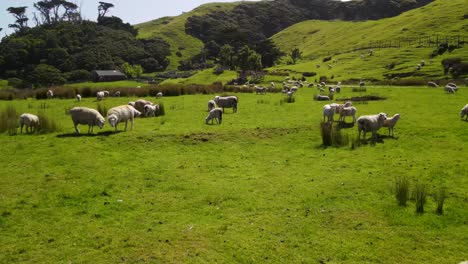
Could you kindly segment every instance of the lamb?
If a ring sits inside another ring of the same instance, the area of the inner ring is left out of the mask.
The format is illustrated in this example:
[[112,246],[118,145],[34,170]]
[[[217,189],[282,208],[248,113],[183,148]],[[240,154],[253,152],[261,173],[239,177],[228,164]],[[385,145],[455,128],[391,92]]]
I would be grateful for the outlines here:
[[333,121],[335,110],[336,109],[329,104],[325,104],[323,108],[323,123],[327,117],[327,122],[333,122]]
[[329,101],[330,99],[330,97],[325,95],[317,95],[316,98],[317,101]]
[[342,107],[339,112],[340,116],[339,121],[345,122],[345,117],[348,116],[352,116],[353,118],[353,123],[357,122],[356,121],[356,115],[357,109],[355,107],[351,106],[349,107]]
[[123,122],[125,122],[125,127],[124,131],[126,131],[128,122],[130,119],[131,124],[131,128],[133,131],[133,122],[134,118],[139,116],[142,113],[130,105],[122,105],[120,106],[114,107],[110,109],[107,113],[107,117],[109,124],[113,127],[115,127],[115,131],[117,131],[117,127],[118,123]]
[[238,99],[236,96],[230,96],[224,97],[216,96],[214,100],[217,105],[223,109],[223,114],[224,112],[224,108],[233,108],[233,113],[236,113],[237,111]]
[[81,100],[81,95],[79,94],[77,94],[76,97],[77,102],[80,102]]
[[465,120],[468,121],[468,104],[466,104],[462,109],[460,113],[460,117],[463,118],[465,116],[466,116]]
[[71,116],[72,120],[74,124],[76,134],[79,134],[80,132],[78,128],[78,124],[81,124],[88,125],[88,134],[93,133],[93,128],[96,124],[101,130],[104,124],[105,124],[105,120],[104,118],[97,110],[85,107],[73,107],[69,112]]
[[[39,128],[40,122],[39,117],[35,115],[27,113],[23,113],[20,117],[20,131],[22,134],[23,126],[26,126],[26,133],[31,133],[35,131]],[[29,127],[29,132],[28,130]]]
[[137,110],[142,113],[146,112],[145,111],[145,105],[154,105],[154,103],[153,102],[142,99],[140,99],[134,102],[129,102],[128,104],[132,106]]
[[394,136],[394,127],[399,119],[400,119],[400,114],[396,114],[392,117],[391,118],[387,118],[384,122],[383,127],[388,127],[389,132],[389,136]]
[[223,110],[219,108],[215,108],[211,110],[205,120],[206,124],[208,124],[211,119],[211,124],[213,124],[213,119],[216,119],[217,123],[220,124],[222,123],[222,120]]
[[434,82],[431,81],[427,83],[427,86],[435,88],[439,86]]
[[97,101],[99,101],[103,100],[103,99],[105,96],[104,92],[100,91],[99,92],[98,91],[96,95],[97,97]]
[[360,140],[361,132],[362,130],[363,132],[363,139],[365,142],[366,138],[366,132],[372,132],[372,138],[375,140],[377,137],[377,131],[382,127],[384,123],[387,118],[387,114],[383,113],[378,113],[380,114],[362,116],[357,119],[358,127],[358,137]]
[[153,117],[157,115],[156,114],[159,110],[159,106],[158,104],[152,105],[148,104],[144,106],[144,112],[146,117],[153,116]]
[[156,95],[156,99],[157,98],[159,99],[163,97],[163,93],[162,92],[158,92]]
[[53,91],[49,89],[46,94],[48,99],[52,99],[54,95]]
[[216,108],[216,104],[214,100],[209,100],[208,103],[208,112],[209,112],[215,108]]

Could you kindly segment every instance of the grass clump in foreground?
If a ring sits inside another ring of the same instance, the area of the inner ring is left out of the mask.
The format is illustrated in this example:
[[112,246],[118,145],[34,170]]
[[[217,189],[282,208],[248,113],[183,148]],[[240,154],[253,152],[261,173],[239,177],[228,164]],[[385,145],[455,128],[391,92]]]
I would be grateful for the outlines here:
[[446,197],[446,193],[445,188],[440,188],[436,194],[435,192],[434,198],[437,205],[436,210],[436,214],[441,215],[445,214],[443,208]]
[[407,178],[405,177],[399,177],[396,179],[395,186],[395,196],[399,206],[406,206],[409,198],[409,182]]
[[426,202],[427,191],[426,190],[426,185],[424,184],[418,183],[420,184],[416,184],[414,192],[415,203],[416,209],[416,213],[421,214],[425,213],[424,212],[424,206]]
[[325,147],[332,146],[337,147],[341,147],[348,146],[350,141],[349,139],[349,135],[347,134],[343,134],[342,131],[339,126],[334,126],[332,122],[321,122],[320,125],[320,132],[322,140],[322,145]]
[[15,107],[14,107],[10,105],[4,108],[0,113],[0,133],[4,133],[6,132],[10,135],[15,135],[17,132],[17,124],[19,117]]

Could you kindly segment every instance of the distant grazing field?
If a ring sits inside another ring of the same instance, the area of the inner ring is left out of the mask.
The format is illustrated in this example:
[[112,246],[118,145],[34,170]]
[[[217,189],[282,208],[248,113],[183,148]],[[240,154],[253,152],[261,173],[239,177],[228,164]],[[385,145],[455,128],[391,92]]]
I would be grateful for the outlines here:
[[[445,94],[440,87],[367,87],[367,92],[353,92],[349,86],[335,98],[346,98],[365,95],[377,95],[388,99],[355,104],[359,115],[380,113],[401,114],[401,118],[395,128],[395,138],[388,137],[386,128],[382,128],[376,144],[354,144],[339,148],[323,147],[319,129],[324,102],[311,100],[318,90],[311,88],[301,88],[295,96],[295,103],[284,103],[282,94],[239,94],[239,111],[234,114],[227,108],[222,125],[205,125],[207,101],[215,95],[194,95],[162,98],[166,115],[154,118],[136,118],[134,130],[115,133],[108,123],[94,135],[86,135],[87,126],[79,126],[83,134],[75,136],[70,116],[65,113],[73,106],[98,107],[94,98],[85,98],[79,103],[72,100],[29,100],[0,101],[0,111],[11,105],[18,112],[41,113],[57,123],[60,131],[48,134],[32,134],[0,135],[1,154],[0,159],[0,263],[456,263],[468,259],[467,194],[468,181],[467,176],[468,122],[460,120],[459,112],[468,101],[468,90],[464,86],[455,94]],[[416,214],[413,193],[406,207],[398,206],[394,193],[396,178],[407,177],[411,192],[417,184],[425,185],[428,194],[424,214]],[[447,191],[443,215],[436,215],[434,196],[442,188]],[[101,103],[101,107],[108,108],[133,101],[138,98],[110,98]],[[355,140],[357,128],[350,125],[341,133]],[[145,98],[157,102],[156,98]]]

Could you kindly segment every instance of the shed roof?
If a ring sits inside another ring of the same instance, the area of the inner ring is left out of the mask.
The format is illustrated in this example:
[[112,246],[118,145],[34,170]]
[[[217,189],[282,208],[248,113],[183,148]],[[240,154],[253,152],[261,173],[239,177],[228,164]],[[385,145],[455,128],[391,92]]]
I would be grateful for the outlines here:
[[117,70],[96,70],[95,73],[99,76],[126,76],[123,73]]

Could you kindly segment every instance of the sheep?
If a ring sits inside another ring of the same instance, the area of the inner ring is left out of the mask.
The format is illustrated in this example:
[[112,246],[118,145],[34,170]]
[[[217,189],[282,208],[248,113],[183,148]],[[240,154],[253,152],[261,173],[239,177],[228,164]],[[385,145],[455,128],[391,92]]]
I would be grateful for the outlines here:
[[317,95],[316,98],[317,101],[329,101],[330,99],[330,97],[325,95]]
[[54,95],[53,91],[49,89],[46,94],[48,99],[52,99]]
[[292,86],[290,91],[294,93],[298,91],[298,87],[297,86],[293,86],[293,88]]
[[99,92],[98,91],[96,95],[97,97],[97,101],[99,101],[103,100],[103,99],[105,96],[104,92],[100,91]]
[[446,85],[444,89],[447,93],[452,93],[452,94],[456,92],[456,89],[454,87],[447,85]]
[[81,100],[81,95],[79,94],[77,94],[76,97],[77,102],[80,102]]
[[163,93],[162,92],[158,92],[156,95],[156,99],[157,98],[159,99],[163,97]]
[[388,127],[389,132],[389,136],[394,136],[394,127],[399,119],[400,119],[400,114],[396,114],[392,117],[388,118],[384,121],[383,127]]
[[468,121],[468,104],[466,104],[462,109],[460,113],[460,117],[463,119],[464,116],[466,116],[465,120]]
[[333,122],[333,121],[335,110],[336,109],[329,104],[327,104],[323,106],[323,123],[327,117],[327,122]]
[[206,124],[208,124],[211,119],[211,123],[213,124],[213,119],[216,119],[218,124],[221,124],[222,122],[222,120],[223,110],[219,108],[215,108],[211,110],[205,120]]
[[265,87],[259,86],[255,86],[256,92],[256,94],[266,94],[267,90],[267,88]]
[[208,103],[208,111],[209,113],[212,109],[216,108],[216,104],[214,100],[209,100]]
[[[20,133],[22,133],[23,127],[24,126],[26,126],[26,133],[31,133],[35,131],[39,128],[40,122],[39,117],[35,115],[27,113],[22,113],[24,114],[20,115]],[[29,127],[29,132],[28,130]]]
[[110,93],[108,92],[110,91],[101,91],[104,93],[104,97],[108,97]]
[[336,86],[335,89],[336,93],[340,93],[341,91],[341,87],[340,86]]
[[121,93],[120,91],[116,91],[114,94],[114,97],[120,97]]
[[415,68],[415,70],[420,70],[422,66],[419,64],[417,64]]
[[366,132],[372,132],[372,139],[376,139],[377,135],[377,131],[382,127],[384,123],[387,118],[387,114],[383,113],[378,113],[380,114],[362,116],[357,119],[358,129],[358,137],[360,140],[361,132],[362,130],[363,132],[363,139],[365,142],[366,138]]
[[153,117],[157,115],[156,114],[159,110],[159,106],[158,104],[152,105],[148,104],[144,106],[144,112],[146,117],[153,116]]
[[118,123],[123,122],[125,122],[125,127],[124,131],[126,131],[128,122],[130,119],[131,124],[131,128],[133,131],[133,122],[134,118],[139,116],[142,113],[130,105],[122,105],[120,106],[114,107],[110,109],[107,113],[107,119],[109,123],[112,127],[115,127],[115,131],[117,131],[117,127]]
[[69,112],[73,121],[76,134],[79,134],[80,132],[78,128],[78,124],[81,124],[88,125],[88,134],[93,133],[93,128],[96,124],[101,130],[104,124],[105,124],[105,120],[104,118],[97,110],[85,107],[73,107]]
[[228,96],[224,97],[216,96],[214,100],[217,106],[221,107],[223,110],[223,114],[224,112],[224,108],[233,108],[233,113],[236,113],[237,111],[238,99],[236,96]]
[[145,111],[145,105],[154,105],[154,103],[150,101],[142,99],[140,99],[134,102],[129,102],[128,105],[130,105],[134,107],[137,110],[142,113],[146,112]]
[[454,83],[449,83],[445,86],[448,86],[454,88],[455,92],[456,91],[458,90],[458,86]]
[[352,116],[353,118],[353,123],[357,122],[356,121],[356,114],[357,110],[355,107],[351,106],[349,107],[343,107],[339,109],[339,112],[340,116],[339,121],[344,122],[345,122],[345,117],[348,116]]
[[360,81],[359,84],[360,87],[364,87],[365,85],[365,81]]
[[428,87],[432,87],[435,88],[439,86],[434,82],[430,81],[429,81],[427,84]]
[[426,65],[425,60],[421,60],[420,64],[421,66],[425,66]]
[[270,83],[272,89],[273,89],[277,88],[275,87],[275,83],[273,82]]

